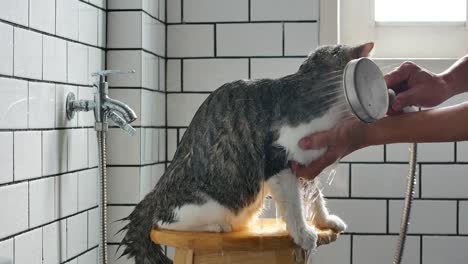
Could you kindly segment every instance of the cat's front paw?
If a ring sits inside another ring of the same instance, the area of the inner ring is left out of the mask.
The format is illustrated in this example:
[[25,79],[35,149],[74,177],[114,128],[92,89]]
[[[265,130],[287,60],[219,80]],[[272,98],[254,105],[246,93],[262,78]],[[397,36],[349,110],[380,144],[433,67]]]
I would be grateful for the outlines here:
[[303,249],[306,250],[314,250],[317,246],[318,235],[316,229],[313,227],[309,226],[305,226],[305,227],[299,229],[298,231],[299,231],[297,235],[293,237],[294,242]]
[[335,215],[328,215],[328,216],[320,221],[315,222],[316,227],[323,230],[328,229],[330,229],[337,233],[340,233],[345,231],[347,227],[346,223],[339,217]]

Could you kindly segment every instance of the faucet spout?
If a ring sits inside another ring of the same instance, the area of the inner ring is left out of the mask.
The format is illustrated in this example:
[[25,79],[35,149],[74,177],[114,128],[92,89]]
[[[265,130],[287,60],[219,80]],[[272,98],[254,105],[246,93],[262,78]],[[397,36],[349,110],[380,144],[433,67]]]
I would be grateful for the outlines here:
[[114,111],[110,110],[112,111],[107,112],[107,116],[112,120],[113,120],[116,125],[117,125],[122,129],[128,134],[132,136],[136,133],[136,130],[129,124],[119,115]]
[[103,108],[107,111],[113,111],[117,112],[124,118],[127,123],[131,123],[137,119],[137,115],[136,114],[129,106],[124,103],[114,99],[107,97],[103,105]]

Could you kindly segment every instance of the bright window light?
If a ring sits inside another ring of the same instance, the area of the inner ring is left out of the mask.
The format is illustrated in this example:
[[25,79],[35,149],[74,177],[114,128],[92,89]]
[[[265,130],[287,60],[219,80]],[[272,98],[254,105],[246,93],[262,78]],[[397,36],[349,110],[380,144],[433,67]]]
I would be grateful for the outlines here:
[[466,21],[466,16],[467,10],[466,6],[467,0],[375,0],[375,21],[380,22],[462,22]]

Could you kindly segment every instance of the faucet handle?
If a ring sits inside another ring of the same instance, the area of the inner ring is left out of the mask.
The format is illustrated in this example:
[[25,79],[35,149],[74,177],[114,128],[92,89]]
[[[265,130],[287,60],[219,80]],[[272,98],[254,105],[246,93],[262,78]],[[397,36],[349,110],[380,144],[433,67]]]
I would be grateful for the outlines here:
[[134,70],[101,70],[103,71],[99,71],[92,73],[93,78],[94,77],[101,76],[105,77],[104,76],[115,74],[129,74],[137,72]]
[[110,119],[114,121],[114,123],[131,136],[133,136],[136,132],[136,130],[129,124],[119,115],[117,114],[113,111],[109,111],[107,114]]

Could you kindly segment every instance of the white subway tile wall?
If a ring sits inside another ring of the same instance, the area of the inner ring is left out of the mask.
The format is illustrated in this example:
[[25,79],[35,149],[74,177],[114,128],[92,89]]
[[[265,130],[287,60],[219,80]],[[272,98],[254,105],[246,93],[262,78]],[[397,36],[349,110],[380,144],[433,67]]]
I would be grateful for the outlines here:
[[[0,208],[8,217],[0,217],[0,262],[29,263],[97,263],[99,235],[97,144],[92,113],[80,113],[70,122],[64,115],[65,98],[71,90],[80,98],[92,98],[93,88],[90,73],[104,68],[125,70],[134,69],[136,74],[110,76],[110,96],[129,104],[140,117],[133,124],[137,130],[135,137],[129,137],[119,129],[111,127],[108,138],[109,216],[110,230],[116,231],[123,225],[110,222],[126,216],[162,176],[197,108],[210,93],[224,83],[240,79],[259,78],[274,78],[295,72],[307,55],[319,43],[319,0],[85,0],[17,0],[0,3],[0,93]],[[349,225],[349,231],[332,245],[319,249],[314,261],[330,263],[375,263],[376,259],[390,260],[398,229],[409,154],[407,143],[367,148],[349,155],[338,166],[331,185],[325,184],[324,191],[328,197],[331,212],[340,215]],[[467,143],[421,144],[415,207],[404,263],[463,263],[466,259],[468,210],[465,173],[468,154]],[[118,259],[117,244],[123,236],[108,232],[110,264],[134,262],[125,258]],[[384,67],[395,62],[386,60],[379,63]],[[173,249],[167,248],[167,254],[173,258]]]
[[[124,264],[135,263],[132,259],[118,258],[123,251],[116,252],[118,245],[126,232],[117,233],[126,222],[116,221],[129,215],[135,206],[155,185],[166,165],[166,89],[165,85],[166,73],[166,43],[165,0],[145,0],[131,1],[113,0],[108,3],[107,55],[106,53],[107,68],[127,70],[134,69],[136,73],[128,75],[114,75],[109,77],[109,95],[128,104],[135,112],[139,118],[131,124],[136,128],[136,134],[131,137],[118,128],[112,127],[108,134],[108,210],[109,214],[108,223],[109,263],[115,264],[119,263]],[[88,217],[98,217],[94,210],[89,212]],[[95,140],[95,134],[88,134],[88,140]],[[96,157],[89,156],[90,161],[96,162]],[[97,237],[93,234],[93,243],[97,243]],[[89,226],[89,231],[96,228]],[[203,42],[203,37],[198,39]]]
[[[253,78],[276,78],[295,72],[308,54],[319,45],[319,0],[252,0],[248,1],[180,0],[168,0],[167,5],[167,96],[167,158],[169,163],[182,137],[196,110],[210,92],[230,81]],[[344,158],[336,169],[336,173],[330,186],[325,175],[321,176],[324,194],[329,197],[328,205],[332,213],[342,216],[349,226],[348,234],[339,238],[335,244],[319,249],[314,259],[317,263],[375,263],[379,260],[391,262],[407,179],[409,152],[409,144],[393,144],[385,146],[375,146],[360,150]],[[424,240],[436,235],[443,239],[463,237],[467,232],[468,206],[466,202],[468,179],[464,165],[455,163],[468,161],[468,144],[456,143],[420,144],[418,172],[423,174],[417,180],[415,209],[413,213],[411,232],[405,253],[404,263],[435,263],[424,257],[423,251],[426,247]],[[463,259],[465,251],[440,250],[439,263]],[[396,62],[391,60],[378,60],[385,72]],[[442,65],[424,65],[436,72],[440,72]],[[168,254],[173,256],[173,251],[169,249]]]
[[283,24],[279,23],[244,23],[242,24],[218,24],[216,31],[217,37],[216,39],[217,53],[214,55],[225,56],[281,56],[283,46],[282,40]]
[[64,263],[70,260],[93,264],[97,262],[97,240],[88,245],[88,226],[98,226],[99,221],[96,217],[88,219],[88,211],[97,211],[97,152],[95,134],[92,133],[91,143],[87,140],[94,124],[85,114],[68,122],[64,117],[65,96],[72,91],[78,96],[93,98],[89,71],[103,69],[105,60],[105,44],[103,40],[106,30],[104,21],[106,15],[105,0],[82,1],[78,0],[17,0],[0,2],[0,94],[0,185],[0,263],[42,263],[47,264]]

